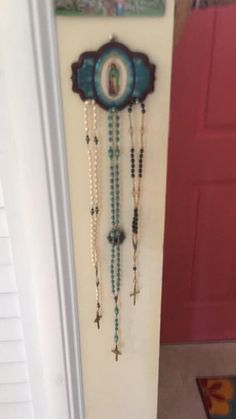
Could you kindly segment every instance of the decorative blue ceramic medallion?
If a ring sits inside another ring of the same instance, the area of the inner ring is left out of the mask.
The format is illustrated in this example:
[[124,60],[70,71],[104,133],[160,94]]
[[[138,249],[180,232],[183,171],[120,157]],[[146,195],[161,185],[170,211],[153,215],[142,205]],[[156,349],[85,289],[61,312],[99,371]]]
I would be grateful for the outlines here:
[[155,66],[149,62],[147,55],[139,52],[131,52],[125,45],[112,41],[101,47],[98,51],[86,52],[80,56],[78,62],[72,64],[72,71],[73,91],[79,94],[82,100],[89,100],[94,99],[100,106],[106,110],[113,108],[120,110],[127,106],[130,103],[136,100],[143,101],[150,92],[154,91],[155,71]]

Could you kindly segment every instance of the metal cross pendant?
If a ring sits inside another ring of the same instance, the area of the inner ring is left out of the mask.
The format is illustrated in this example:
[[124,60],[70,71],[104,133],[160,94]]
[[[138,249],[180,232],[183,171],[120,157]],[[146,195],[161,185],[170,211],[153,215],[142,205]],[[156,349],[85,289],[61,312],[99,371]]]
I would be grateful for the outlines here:
[[112,350],[112,353],[116,354],[115,355],[116,361],[118,361],[118,357],[123,354],[119,351],[117,344],[114,350]]
[[136,305],[137,296],[140,292],[141,291],[137,289],[137,286],[135,282],[134,287],[134,289],[132,293],[131,292],[130,297],[133,297],[133,304]]
[[97,311],[97,313],[96,317],[94,321],[94,323],[97,323],[97,328],[100,329],[100,321],[102,317],[103,316],[99,314],[99,311]]

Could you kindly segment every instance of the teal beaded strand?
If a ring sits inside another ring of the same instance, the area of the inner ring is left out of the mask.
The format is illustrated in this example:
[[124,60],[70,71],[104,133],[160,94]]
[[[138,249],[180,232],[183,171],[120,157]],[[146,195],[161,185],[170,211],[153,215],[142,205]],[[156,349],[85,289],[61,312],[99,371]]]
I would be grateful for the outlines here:
[[[112,110],[110,110],[108,116],[108,129],[109,141],[110,145],[109,148],[108,153],[110,160],[110,197],[111,213],[111,217],[112,231],[114,231],[115,227],[115,201],[114,180],[114,160],[113,139],[113,117]],[[112,293],[115,294],[115,274],[114,270],[115,260],[115,246],[113,242],[111,242],[111,260],[110,271],[111,277]]]
[[[115,146],[115,177],[116,199],[116,225],[118,229],[120,220],[120,185],[119,162],[120,158],[119,137],[120,132],[119,129],[120,128],[119,121],[119,115],[120,114],[116,113],[116,118],[115,125],[116,123],[115,141],[116,145]],[[115,334],[114,338],[116,346],[115,350],[116,358],[117,360],[119,355],[117,352],[118,348],[119,336],[119,310],[117,300],[115,300]],[[118,239],[116,250],[116,291],[118,296],[120,289],[120,243]]]
[[120,254],[120,247],[125,237],[124,233],[120,228],[120,172],[119,168],[120,156],[120,149],[119,145],[120,137],[120,118],[118,112],[114,109],[110,109],[108,115],[108,136],[110,145],[109,146],[108,153],[110,161],[110,197],[112,230],[109,234],[108,239],[111,245],[111,262],[110,266],[111,282],[111,286],[115,304],[114,311],[114,316],[115,330],[114,337],[115,347],[112,351],[115,355],[117,362],[119,356],[121,353],[119,349],[119,313],[118,298],[120,290],[121,273]]

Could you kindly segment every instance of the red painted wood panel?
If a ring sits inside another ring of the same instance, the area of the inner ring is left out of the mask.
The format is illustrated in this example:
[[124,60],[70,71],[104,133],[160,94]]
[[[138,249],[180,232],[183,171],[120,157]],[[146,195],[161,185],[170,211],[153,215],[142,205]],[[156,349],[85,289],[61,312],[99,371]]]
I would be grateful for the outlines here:
[[224,8],[193,12],[190,18],[183,39],[174,51],[168,170],[164,255],[161,341],[167,343],[172,343],[236,339],[236,143],[236,6]]

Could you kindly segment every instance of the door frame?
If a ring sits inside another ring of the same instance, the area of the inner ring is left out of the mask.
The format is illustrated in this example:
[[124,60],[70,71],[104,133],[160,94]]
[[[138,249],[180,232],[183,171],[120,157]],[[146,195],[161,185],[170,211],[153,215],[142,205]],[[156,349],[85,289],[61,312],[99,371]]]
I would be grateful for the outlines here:
[[[52,0],[22,0],[18,10],[14,0],[4,0],[1,10],[2,59],[0,71],[3,75],[9,111],[9,125],[13,133],[15,153],[18,165],[17,170],[20,185],[21,205],[25,218],[30,221],[35,200],[43,202],[43,211],[37,215],[39,224],[46,225],[39,237],[33,229],[27,236],[29,266],[34,274],[33,278],[39,330],[45,331],[40,343],[43,362],[43,370],[46,397],[50,404],[46,418],[61,418],[60,403],[60,390],[65,396],[63,402],[68,415],[63,419],[85,419],[84,405],[77,296],[73,249],[67,163],[64,137],[63,116],[60,86],[55,18]],[[55,335],[48,343],[45,328],[55,331]],[[27,287],[27,278],[23,279],[19,268],[18,274],[22,287]],[[22,85],[29,89],[31,94],[22,95]],[[52,364],[53,354],[62,353],[61,359],[55,355],[56,361]],[[40,270],[42,263],[48,264],[42,274]],[[31,329],[24,330],[26,342]],[[46,313],[49,313],[47,328],[45,326]],[[62,375],[58,376],[58,370],[63,371]],[[35,375],[32,367],[30,374]],[[28,176],[30,170],[32,178]]]

